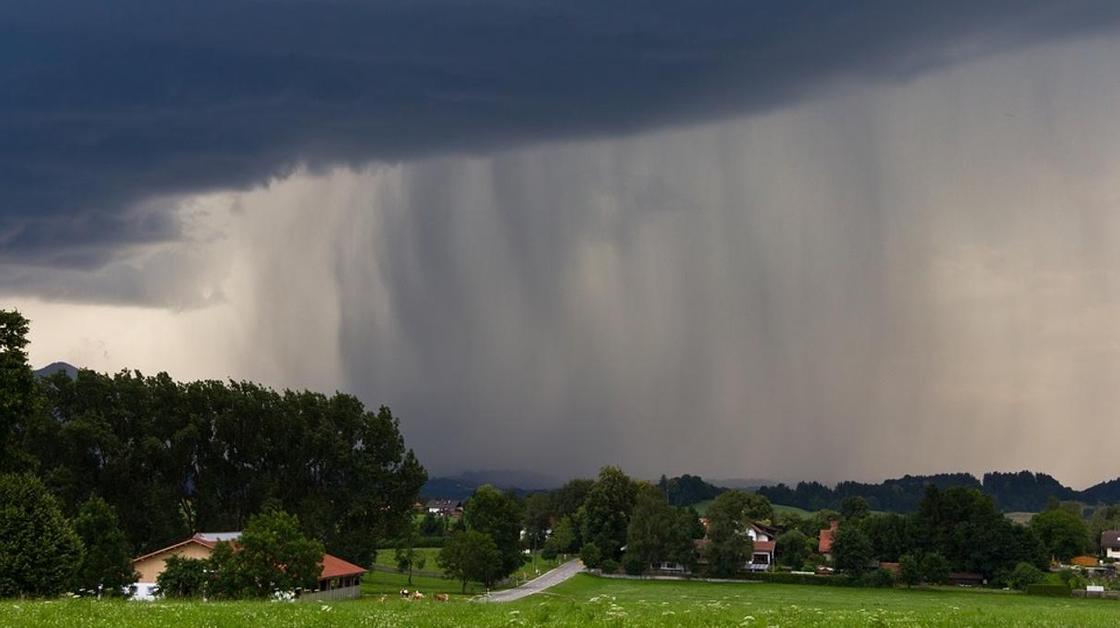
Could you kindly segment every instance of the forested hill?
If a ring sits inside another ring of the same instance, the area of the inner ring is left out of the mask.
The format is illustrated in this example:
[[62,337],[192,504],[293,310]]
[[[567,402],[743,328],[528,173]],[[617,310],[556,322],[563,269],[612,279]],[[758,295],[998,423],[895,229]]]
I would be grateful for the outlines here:
[[845,498],[856,496],[866,498],[872,509],[897,512],[912,512],[916,510],[928,483],[943,488],[954,486],[975,487],[992,496],[1004,512],[1024,511],[1035,512],[1043,510],[1051,499],[1060,501],[1075,500],[1092,504],[1120,502],[1120,479],[1100,483],[1080,492],[1064,485],[1050,475],[1025,471],[1011,473],[997,472],[986,473],[981,480],[968,473],[958,473],[916,476],[908,475],[880,483],[840,482],[833,489],[818,482],[801,482],[793,487],[782,484],[759,488],[758,492],[774,503],[799,507],[809,510],[838,509]]

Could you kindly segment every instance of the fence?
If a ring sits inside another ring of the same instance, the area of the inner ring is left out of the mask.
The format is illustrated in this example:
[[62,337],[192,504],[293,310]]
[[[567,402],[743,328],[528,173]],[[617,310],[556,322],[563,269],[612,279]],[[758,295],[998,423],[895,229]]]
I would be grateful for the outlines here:
[[358,599],[361,595],[360,586],[351,586],[334,589],[318,591],[310,593],[304,593],[299,596],[299,600],[304,601],[325,601],[351,599]]

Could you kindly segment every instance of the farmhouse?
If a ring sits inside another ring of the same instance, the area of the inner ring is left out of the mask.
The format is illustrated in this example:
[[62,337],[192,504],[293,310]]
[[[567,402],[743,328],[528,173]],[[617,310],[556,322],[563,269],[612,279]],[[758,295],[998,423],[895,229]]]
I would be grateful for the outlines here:
[[1106,558],[1120,559],[1120,530],[1106,530],[1101,533],[1100,543],[1101,549]]
[[751,559],[746,563],[746,568],[751,571],[766,571],[773,566],[777,532],[774,528],[757,524],[750,524],[745,532],[753,541],[753,551]]
[[831,521],[829,529],[824,529],[820,531],[819,536],[818,551],[824,558],[830,562],[832,561],[832,555],[831,551],[834,538],[838,530],[838,521]]
[[[133,559],[132,564],[138,575],[136,599],[150,599],[156,587],[157,579],[166,567],[167,560],[173,556],[196,559],[207,559],[218,542],[236,544],[241,532],[218,532],[214,533],[198,533],[183,541]],[[329,554],[324,554],[321,560],[322,569],[316,591],[302,593],[301,597],[307,599],[344,599],[360,597],[360,585],[362,577],[368,571],[361,567]]]

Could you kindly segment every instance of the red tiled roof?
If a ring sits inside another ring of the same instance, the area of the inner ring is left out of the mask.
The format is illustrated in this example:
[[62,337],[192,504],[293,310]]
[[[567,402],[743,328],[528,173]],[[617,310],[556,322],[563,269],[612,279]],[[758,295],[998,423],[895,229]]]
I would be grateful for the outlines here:
[[755,552],[770,552],[772,553],[775,549],[776,541],[755,541],[753,545]]
[[819,553],[830,553],[834,536],[838,528],[837,522],[833,521],[830,525],[830,529],[821,530],[819,536],[819,542],[818,549]]
[[364,574],[368,571],[361,567],[329,554],[324,554],[321,562],[322,566],[322,572],[320,577],[324,579]]

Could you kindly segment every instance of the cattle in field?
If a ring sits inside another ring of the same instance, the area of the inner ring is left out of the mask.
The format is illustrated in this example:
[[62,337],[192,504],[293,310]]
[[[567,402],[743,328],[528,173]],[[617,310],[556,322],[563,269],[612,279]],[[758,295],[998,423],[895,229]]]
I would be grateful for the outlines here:
[[436,601],[444,602],[449,601],[449,595],[445,593],[437,594],[432,598]]

